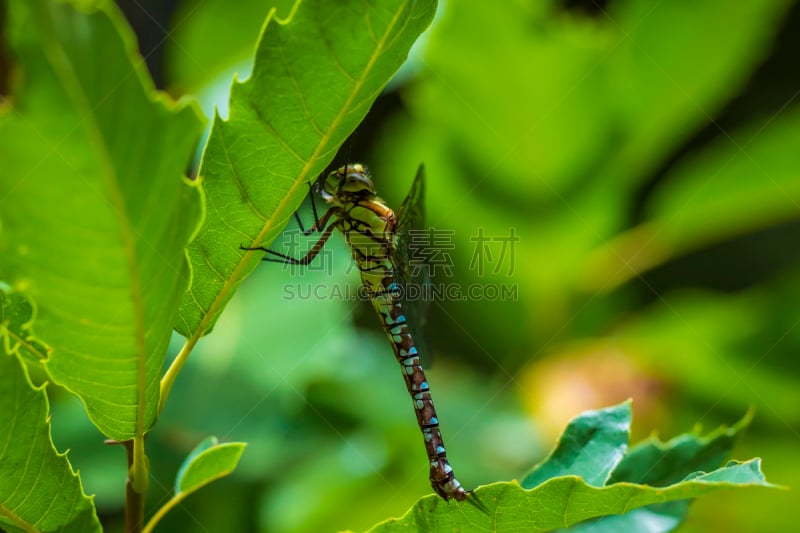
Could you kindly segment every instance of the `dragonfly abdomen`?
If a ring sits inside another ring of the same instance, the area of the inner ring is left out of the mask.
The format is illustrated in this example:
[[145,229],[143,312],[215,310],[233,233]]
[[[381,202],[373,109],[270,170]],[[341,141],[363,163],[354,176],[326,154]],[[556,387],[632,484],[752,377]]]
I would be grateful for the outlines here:
[[389,272],[383,283],[384,290],[372,299],[373,305],[381,318],[385,330],[392,344],[396,358],[401,367],[408,392],[412,399],[418,424],[422,432],[430,467],[430,480],[435,491],[445,499],[454,498],[458,500],[466,499],[467,493],[455,477],[446,456],[446,452],[428,382],[420,363],[420,359],[406,320],[402,305],[396,295],[398,288]]

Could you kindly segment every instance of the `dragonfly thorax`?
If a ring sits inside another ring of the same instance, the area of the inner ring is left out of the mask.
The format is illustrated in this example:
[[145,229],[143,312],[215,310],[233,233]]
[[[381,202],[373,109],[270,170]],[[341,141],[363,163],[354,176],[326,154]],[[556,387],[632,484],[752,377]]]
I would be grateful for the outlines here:
[[373,199],[376,195],[375,188],[369,176],[367,168],[363,165],[359,163],[353,163],[342,167],[330,173],[327,177],[322,186],[321,194],[324,200],[330,204],[345,204],[349,202],[366,199]]

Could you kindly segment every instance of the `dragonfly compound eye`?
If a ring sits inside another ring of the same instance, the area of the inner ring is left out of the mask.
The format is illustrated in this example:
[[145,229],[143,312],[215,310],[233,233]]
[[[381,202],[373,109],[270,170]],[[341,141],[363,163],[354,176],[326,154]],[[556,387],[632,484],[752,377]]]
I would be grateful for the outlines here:
[[358,171],[351,171],[345,177],[340,185],[340,191],[344,193],[348,193],[360,195],[374,195],[375,193],[374,185],[366,174]]

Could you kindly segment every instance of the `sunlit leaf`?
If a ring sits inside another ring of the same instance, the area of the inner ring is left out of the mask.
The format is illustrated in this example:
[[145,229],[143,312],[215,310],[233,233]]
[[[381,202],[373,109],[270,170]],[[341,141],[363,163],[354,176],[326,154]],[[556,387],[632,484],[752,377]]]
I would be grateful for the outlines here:
[[176,327],[184,336],[196,338],[210,330],[238,285],[259,263],[262,252],[242,251],[240,247],[266,246],[278,235],[309,190],[309,185],[332,159],[340,144],[361,120],[380,91],[403,62],[412,43],[431,21],[436,5],[435,0],[399,0],[327,2],[312,0],[302,2],[289,20],[272,19],[267,24],[257,49],[253,74],[246,82],[235,82],[231,92],[230,117],[226,122],[216,117],[200,169],[208,199],[208,216],[201,233],[188,249],[193,269],[192,285],[182,305]]
[[37,333],[53,350],[46,367],[52,379],[81,397],[93,422],[107,436],[121,441],[144,433],[155,421],[159,395],[158,385],[173,319],[190,276],[183,249],[200,220],[201,202],[199,191],[182,177],[203,124],[192,106],[173,103],[155,91],[135,50],[134,38],[113,4],[104,1],[101,8],[82,11],[59,1],[10,2],[8,34],[19,82],[11,98],[0,109],[0,186],[3,191],[0,273],[14,288],[23,289],[38,303]]

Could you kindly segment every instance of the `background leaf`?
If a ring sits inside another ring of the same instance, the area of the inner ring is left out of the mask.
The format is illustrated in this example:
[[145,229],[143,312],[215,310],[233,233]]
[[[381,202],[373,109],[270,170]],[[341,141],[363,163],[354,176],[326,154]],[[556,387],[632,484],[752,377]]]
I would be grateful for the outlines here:
[[32,339],[31,324],[34,318],[32,303],[15,293],[8,294],[0,288],[0,335],[3,341],[4,350],[0,357],[0,525],[9,533],[38,531],[81,532],[100,532],[101,528],[95,512],[93,499],[84,494],[78,474],[74,472],[65,454],[57,453],[50,436],[49,413],[48,402],[43,390],[34,387],[22,363],[9,347],[18,349],[27,343],[23,339]]
[[580,476],[588,485],[599,486],[604,485],[627,451],[631,417],[631,406],[629,401],[619,405],[594,411],[585,412],[571,421],[555,448],[543,462],[533,468],[519,483],[524,488],[532,488],[553,477],[569,475]]
[[20,81],[12,98],[0,112],[0,153],[3,196],[0,273],[12,286],[30,293],[39,306],[38,334],[53,350],[46,367],[53,380],[80,396],[93,422],[107,436],[121,441],[143,433],[154,423],[158,402],[158,384],[175,311],[189,278],[183,248],[198,222],[201,206],[198,191],[181,177],[200,132],[201,122],[193,107],[171,103],[155,93],[134,50],[134,39],[112,4],[104,3],[102,9],[83,12],[63,3],[37,0],[10,2],[8,34]]
[[[485,10],[468,1],[449,7],[432,34],[425,58],[428,74],[404,94],[410,113],[399,113],[385,128],[372,167],[375,175],[413,174],[413,161],[424,160],[430,177],[428,218],[434,227],[455,232],[452,240],[454,275],[463,286],[472,283],[518,287],[517,300],[450,303],[446,311],[484,347],[512,342],[521,358],[532,337],[537,344],[554,335],[586,298],[586,277],[591,278],[591,291],[614,288],[614,275],[631,276],[640,271],[623,260],[645,254],[646,238],[620,256],[610,249],[610,266],[599,270],[588,254],[622,232],[637,214],[632,206],[654,172],[660,172],[679,143],[709,120],[746,80],[769,45],[775,21],[787,7],[786,0],[772,0],[729,9],[729,4],[720,0],[703,0],[687,18],[684,6],[631,0],[615,2],[592,18],[566,15],[550,4],[518,5],[507,3]],[[485,235],[500,239],[513,227],[519,239],[511,275],[507,263],[482,274],[472,267],[479,225]],[[709,31],[724,10],[727,23],[737,26],[738,32]],[[510,337],[504,325],[521,315],[532,317]],[[674,28],[667,41],[659,38],[669,29]],[[659,254],[658,240],[650,253]],[[503,330],[498,339],[491,332]]]
[[412,43],[431,21],[436,5],[434,0],[349,1],[334,3],[312,0],[302,2],[289,21],[270,20],[258,46],[252,78],[231,88],[230,120],[215,119],[200,169],[208,199],[208,215],[204,227],[188,249],[193,268],[193,282],[182,306],[176,328],[183,336],[196,338],[210,330],[238,285],[259,263],[263,253],[242,251],[240,247],[267,246],[276,238],[308,192],[310,183],[326,168],[339,146],[365,115],[378,93],[402,63]]
[[[722,0],[704,0],[695,4],[690,18],[685,17],[684,5],[673,3],[655,5],[644,0],[633,0],[617,4],[606,13],[609,25],[621,40],[617,42],[622,49],[614,55],[608,70],[610,86],[619,90],[602,95],[618,107],[623,124],[620,132],[624,140],[617,154],[621,160],[609,162],[608,170],[631,165],[633,171],[621,176],[623,180],[643,178],[642,171],[650,170],[688,134],[710,119],[747,79],[752,69],[767,51],[774,27],[790,3],[784,0],[773,0],[738,6],[734,9],[726,9],[731,6]],[[662,27],[680,27],[680,32],[667,41],[660,38]],[[729,27],[737,27],[741,31],[729,32]],[[684,60],[690,54],[692,61]]]

